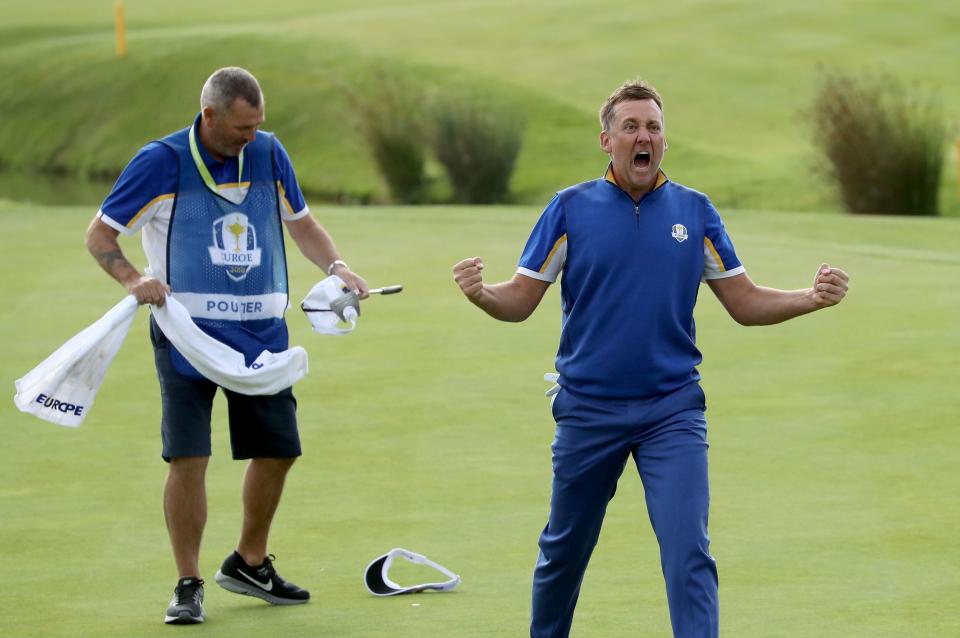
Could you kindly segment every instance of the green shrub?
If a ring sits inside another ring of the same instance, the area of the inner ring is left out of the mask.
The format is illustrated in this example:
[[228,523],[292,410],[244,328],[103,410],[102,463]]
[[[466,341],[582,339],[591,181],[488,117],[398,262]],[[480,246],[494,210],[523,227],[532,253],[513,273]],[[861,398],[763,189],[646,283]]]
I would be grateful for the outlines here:
[[392,201],[403,204],[418,204],[427,202],[430,182],[426,170],[427,146],[422,103],[412,86],[394,79],[387,79],[381,75],[375,88],[363,99],[354,99],[361,121],[361,126],[374,162],[389,190]]
[[855,76],[837,71],[826,72],[812,108],[815,145],[822,151],[827,161],[826,170],[839,189],[842,202],[850,213],[933,215],[938,213],[938,190],[942,172],[947,131],[943,115],[936,102],[886,74]]
[[425,154],[423,142],[418,135],[413,134],[407,129],[398,130],[388,125],[379,126],[381,120],[377,120],[378,125],[368,132],[368,139],[375,164],[387,185],[393,202],[405,204],[415,204],[424,203],[427,199],[428,182],[425,170]]
[[510,181],[522,142],[525,121],[517,113],[505,107],[492,107],[461,100],[446,100],[438,103],[434,108],[432,140],[436,156],[448,176],[456,201],[467,204],[489,204],[503,202],[508,198]]

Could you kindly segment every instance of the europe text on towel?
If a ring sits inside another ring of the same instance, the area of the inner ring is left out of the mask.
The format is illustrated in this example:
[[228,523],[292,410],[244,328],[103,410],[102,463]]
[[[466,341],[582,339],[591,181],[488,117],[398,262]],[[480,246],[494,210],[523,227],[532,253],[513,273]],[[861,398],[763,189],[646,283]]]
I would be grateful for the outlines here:
[[[15,403],[19,409],[56,424],[75,427],[82,423],[91,407],[108,368],[126,337],[138,307],[134,296],[128,296],[110,310],[98,321],[72,338],[16,383]],[[207,378],[223,387],[242,394],[263,395],[274,394],[300,380],[308,371],[307,353],[302,347],[296,346],[279,353],[262,352],[250,366],[246,367],[243,355],[206,334],[194,324],[186,309],[172,297],[168,297],[163,308],[151,306],[151,310],[161,330],[192,366]]]

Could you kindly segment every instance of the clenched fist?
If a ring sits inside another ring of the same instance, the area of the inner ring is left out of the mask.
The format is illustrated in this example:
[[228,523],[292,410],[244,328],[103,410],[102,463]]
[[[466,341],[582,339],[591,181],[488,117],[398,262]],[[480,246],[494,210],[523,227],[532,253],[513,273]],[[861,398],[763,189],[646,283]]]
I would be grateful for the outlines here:
[[846,272],[840,269],[832,267],[825,263],[819,267],[814,284],[814,300],[818,307],[823,308],[838,304],[847,294],[849,278]]
[[453,270],[454,281],[456,282],[465,296],[472,301],[477,301],[481,295],[483,290],[483,281],[482,277],[483,263],[481,257],[475,257],[463,260],[454,265]]

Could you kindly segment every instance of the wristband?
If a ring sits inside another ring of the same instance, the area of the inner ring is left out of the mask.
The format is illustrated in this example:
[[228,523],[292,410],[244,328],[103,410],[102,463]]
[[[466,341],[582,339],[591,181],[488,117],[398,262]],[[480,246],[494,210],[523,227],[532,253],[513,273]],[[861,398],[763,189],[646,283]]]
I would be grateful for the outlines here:
[[348,270],[349,270],[349,266],[342,260],[336,258],[329,266],[326,272],[327,275],[332,275],[334,270],[338,266],[342,266]]

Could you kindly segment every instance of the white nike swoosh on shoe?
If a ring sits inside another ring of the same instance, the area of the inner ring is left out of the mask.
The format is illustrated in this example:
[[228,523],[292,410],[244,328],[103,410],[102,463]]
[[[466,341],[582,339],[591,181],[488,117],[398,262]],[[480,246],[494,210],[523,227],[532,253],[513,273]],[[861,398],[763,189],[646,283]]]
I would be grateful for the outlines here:
[[243,576],[257,586],[266,591],[272,591],[273,586],[272,580],[268,580],[266,583],[262,583],[254,578],[248,575],[238,568],[237,571]]

